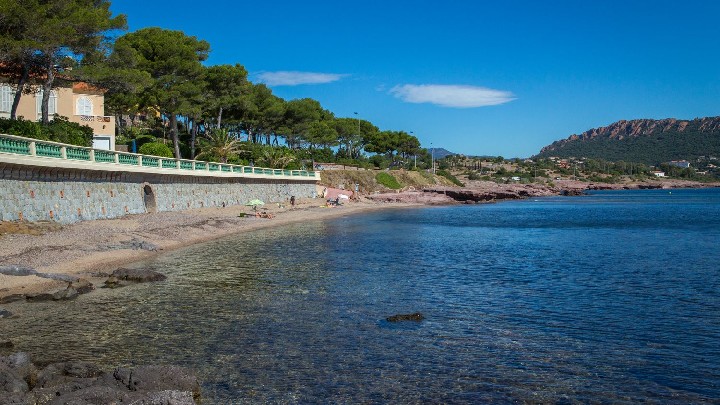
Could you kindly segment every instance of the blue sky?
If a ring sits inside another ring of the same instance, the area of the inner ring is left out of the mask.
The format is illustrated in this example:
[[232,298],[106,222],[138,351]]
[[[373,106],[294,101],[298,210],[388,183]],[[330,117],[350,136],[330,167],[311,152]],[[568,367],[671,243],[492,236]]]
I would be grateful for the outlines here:
[[622,119],[653,118],[691,118],[720,115],[720,1],[704,0],[503,1],[452,0],[440,1],[283,1],[208,0],[201,2],[182,0],[113,0],[111,11],[127,14],[130,31],[153,26],[178,30],[209,42],[212,50],[207,65],[240,63],[249,71],[251,81],[267,83],[276,95],[288,99],[311,97],[340,117],[359,117],[370,121],[383,130],[413,131],[425,147],[443,147],[455,153],[530,157],[550,142]]

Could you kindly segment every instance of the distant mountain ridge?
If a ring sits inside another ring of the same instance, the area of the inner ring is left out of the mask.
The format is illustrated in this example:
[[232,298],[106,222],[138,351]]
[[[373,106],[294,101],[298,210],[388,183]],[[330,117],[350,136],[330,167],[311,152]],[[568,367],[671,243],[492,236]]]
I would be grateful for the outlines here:
[[452,152],[451,152],[443,148],[428,148],[427,150],[433,155],[435,159],[441,159],[447,156],[453,155],[457,154]]
[[689,120],[681,120],[672,118],[657,120],[650,119],[622,120],[604,127],[595,128],[553,143],[541,149],[537,157],[580,157],[597,158],[613,161],[626,161],[656,164],[673,160],[695,160],[699,157],[712,155],[720,157],[720,117],[708,117]]

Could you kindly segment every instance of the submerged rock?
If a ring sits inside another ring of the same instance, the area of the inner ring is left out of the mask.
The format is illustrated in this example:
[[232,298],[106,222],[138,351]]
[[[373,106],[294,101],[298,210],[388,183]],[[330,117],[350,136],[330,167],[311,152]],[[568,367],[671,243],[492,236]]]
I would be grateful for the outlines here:
[[159,281],[166,280],[167,277],[163,274],[147,269],[132,269],[121,268],[114,270],[110,277],[122,281],[127,281],[139,283]]
[[417,312],[410,314],[397,314],[386,318],[386,321],[390,322],[413,321],[418,322],[424,320],[425,318],[422,313]]
[[6,310],[0,309],[0,319],[4,318],[8,318],[12,316],[12,313]]

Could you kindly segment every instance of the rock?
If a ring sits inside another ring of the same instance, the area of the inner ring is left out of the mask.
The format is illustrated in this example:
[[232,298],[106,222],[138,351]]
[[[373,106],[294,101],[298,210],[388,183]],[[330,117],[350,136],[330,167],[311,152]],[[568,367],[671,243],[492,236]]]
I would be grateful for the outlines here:
[[73,381],[76,379],[85,379],[101,377],[104,374],[101,369],[92,363],[81,361],[75,361],[73,362],[68,362],[54,363],[49,365],[39,372],[37,376],[37,387],[44,388],[53,387]]
[[84,294],[89,292],[95,289],[94,285],[86,279],[80,279],[70,284],[70,287],[74,288],[76,290],[78,294]]
[[154,391],[175,390],[191,392],[194,399],[198,400],[200,397],[200,386],[196,376],[190,370],[177,366],[141,366],[131,370],[124,368],[115,369],[114,376],[132,391]]
[[38,294],[28,294],[26,297],[27,300],[31,302],[42,302],[55,300],[55,295],[52,293],[40,293]]
[[12,316],[12,313],[6,310],[4,310],[0,309],[0,319],[4,318],[8,318]]
[[[31,361],[29,354],[23,352],[19,352],[8,356],[0,357],[0,371],[5,369],[3,381],[6,383],[6,390],[10,387],[21,387],[22,384],[12,381],[13,378],[19,378],[25,385],[27,389],[31,388],[35,385],[37,378],[37,369]],[[2,387],[3,383],[0,381],[0,393],[3,389]],[[6,392],[27,392],[25,391],[15,391],[9,390]]]
[[104,404],[187,405],[193,405],[200,401],[200,386],[194,374],[185,368],[176,366],[142,366],[134,369],[119,368],[113,373],[106,373],[93,363],[78,361],[63,362],[50,364],[38,373],[29,356],[25,353],[16,353],[10,356],[0,358],[0,405],[51,404],[75,404],[79,405]]
[[14,343],[13,342],[8,340],[9,341],[0,341],[0,349],[5,348],[12,348],[14,347]]
[[15,371],[6,366],[0,366],[0,398],[6,393],[25,393],[29,391],[29,387],[26,381]]
[[159,281],[164,281],[167,277],[160,273],[151,270],[145,269],[131,269],[121,268],[114,270],[109,279],[113,277],[121,281],[129,281],[139,283]]
[[24,300],[26,299],[26,296],[22,294],[12,294],[1,298],[0,299],[0,304],[12,303],[13,302]]
[[417,322],[421,321],[425,319],[423,315],[421,313],[417,312],[416,313],[408,314],[397,314],[386,318],[386,321],[390,322],[413,321]]

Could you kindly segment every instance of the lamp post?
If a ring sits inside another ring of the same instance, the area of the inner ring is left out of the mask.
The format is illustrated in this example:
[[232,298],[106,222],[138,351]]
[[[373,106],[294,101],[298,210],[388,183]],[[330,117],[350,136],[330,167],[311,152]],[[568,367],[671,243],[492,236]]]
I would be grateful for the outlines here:
[[434,149],[432,141],[431,144],[431,161],[432,173],[435,174],[434,156]]
[[[360,122],[358,114],[358,112],[354,112],[354,114],[356,117],[357,122],[358,126],[358,135],[360,138],[361,134],[360,127]],[[349,157],[352,158],[352,155],[350,151],[348,151]]]
[[[417,169],[417,153],[415,153],[414,156],[414,169]],[[414,134],[414,132],[412,131],[410,131],[410,134]]]

